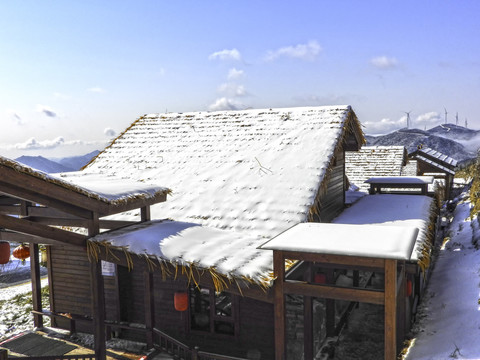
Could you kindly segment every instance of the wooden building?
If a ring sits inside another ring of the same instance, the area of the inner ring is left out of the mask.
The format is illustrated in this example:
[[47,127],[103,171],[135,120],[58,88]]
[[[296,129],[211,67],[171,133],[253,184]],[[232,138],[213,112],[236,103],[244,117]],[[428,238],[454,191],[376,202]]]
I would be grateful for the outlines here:
[[453,186],[453,182],[458,161],[436,150],[426,147],[420,147],[409,155],[409,157],[417,161],[417,175],[431,175],[443,182],[444,190],[443,198],[447,200],[451,198],[451,191]]
[[[34,308],[38,324],[43,313],[51,316],[56,326],[95,333],[97,356],[105,357],[105,336],[118,336],[141,340],[150,345],[171,341],[189,351],[200,345],[200,350],[252,358],[274,358],[273,309],[273,260],[271,252],[257,249],[260,244],[298,223],[310,221],[329,222],[344,209],[346,182],[344,151],[358,150],[365,141],[359,123],[350,106],[323,107],[145,115],[134,122],[81,172],[47,176],[5,159],[2,164],[15,171],[0,172],[0,192],[4,194],[2,213],[20,215],[18,219],[1,215],[2,238],[35,244],[47,243],[50,296],[50,308],[47,314],[36,301]],[[164,237],[142,233],[142,228],[166,227],[173,225],[173,230]],[[176,293],[187,293],[188,311],[175,311]],[[108,198],[108,187],[117,183],[125,185]],[[122,226],[131,241],[122,245]],[[175,238],[169,254],[164,246]],[[170,200],[155,205],[164,199],[171,188]]]
[[402,169],[408,164],[408,154],[405,146],[364,146],[357,152],[346,152],[346,172],[349,182],[358,187],[360,191],[368,193],[369,189],[369,185],[364,182],[370,178],[381,176],[402,176]]

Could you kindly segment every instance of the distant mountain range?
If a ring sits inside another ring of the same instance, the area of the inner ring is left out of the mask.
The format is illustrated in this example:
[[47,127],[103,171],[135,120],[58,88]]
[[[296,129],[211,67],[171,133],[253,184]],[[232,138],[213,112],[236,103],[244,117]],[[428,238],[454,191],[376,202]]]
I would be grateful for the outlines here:
[[48,159],[44,157],[40,156],[22,156],[15,159],[17,161],[21,163],[41,171],[48,173],[55,173],[77,171],[87,164],[94,157],[100,153],[96,150],[92,152],[85,155],[79,156],[68,157],[60,158],[54,158]]
[[[377,136],[366,135],[367,142],[366,146],[395,146],[402,145],[406,147],[409,153],[413,152],[420,146],[428,147],[443,153],[457,160],[461,163],[466,162],[476,157],[480,147],[480,130],[474,130],[452,124],[445,124],[426,130],[404,128],[385,135]],[[97,150],[82,156],[78,156],[48,159],[41,156],[22,156],[16,159],[19,162],[47,173],[54,173],[76,171],[80,170],[84,166],[94,157],[100,153]]]
[[474,130],[452,124],[444,124],[428,130],[412,129],[403,128],[386,135],[376,136],[366,135],[367,146],[383,146],[402,145],[406,147],[409,153],[413,152],[420,146],[428,147],[445,154],[459,161],[460,163],[471,160],[477,156],[477,152],[480,147],[480,130]]

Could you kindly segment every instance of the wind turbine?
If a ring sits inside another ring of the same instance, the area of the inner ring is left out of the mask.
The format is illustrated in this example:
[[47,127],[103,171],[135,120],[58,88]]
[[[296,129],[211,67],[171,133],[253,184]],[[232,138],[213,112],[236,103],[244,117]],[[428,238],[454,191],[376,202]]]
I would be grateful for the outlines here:
[[410,117],[410,113],[413,111],[411,110],[407,112],[403,112],[407,115],[407,129],[410,128],[411,123],[409,122],[411,122]]
[[445,114],[445,124],[447,124],[447,115],[448,113],[445,107],[444,106]]

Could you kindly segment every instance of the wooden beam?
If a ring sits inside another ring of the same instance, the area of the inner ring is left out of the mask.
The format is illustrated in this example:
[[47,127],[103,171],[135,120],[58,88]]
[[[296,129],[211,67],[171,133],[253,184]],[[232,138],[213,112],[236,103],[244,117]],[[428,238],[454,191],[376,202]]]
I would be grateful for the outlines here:
[[86,236],[52,227],[40,224],[24,219],[17,218],[0,214],[0,227],[22,233],[59,241],[65,244],[71,245],[82,246],[82,247],[86,246]]
[[287,280],[284,285],[284,292],[287,294],[293,294],[330,299],[341,300],[354,301],[384,305],[384,299],[383,292],[378,290],[372,290],[353,288],[348,288],[325,285],[315,285],[289,280]]
[[0,240],[2,240],[20,243],[33,243],[38,244],[55,245],[59,245],[64,246],[65,244],[59,241],[49,239],[45,238],[22,233],[14,232],[10,231],[0,230]]
[[[361,257],[351,256],[333,255],[329,254],[307,253],[289,251],[285,253],[285,258],[287,259],[308,261],[317,263],[321,267],[323,262],[324,264],[347,265],[355,266],[357,268],[384,268],[384,259]],[[341,266],[337,266],[338,269]]]
[[91,212],[83,208],[75,206],[67,201],[63,201],[50,195],[48,196],[38,192],[35,187],[28,187],[24,185],[26,187],[21,187],[0,181],[0,189],[4,192],[16,197],[20,199],[27,200],[47,206],[50,206],[68,213],[76,215],[85,218],[89,218]]
[[285,332],[286,326],[285,314],[286,310],[285,303],[284,285],[285,279],[285,259],[282,251],[273,251],[274,265],[274,275],[275,279],[274,286],[274,326],[275,348],[275,360],[285,360],[286,356],[286,336]]
[[384,360],[395,360],[397,352],[396,339],[396,320],[397,316],[396,311],[397,306],[396,302],[397,262],[396,260],[385,260],[385,280],[384,305],[385,323],[384,327],[385,347]]

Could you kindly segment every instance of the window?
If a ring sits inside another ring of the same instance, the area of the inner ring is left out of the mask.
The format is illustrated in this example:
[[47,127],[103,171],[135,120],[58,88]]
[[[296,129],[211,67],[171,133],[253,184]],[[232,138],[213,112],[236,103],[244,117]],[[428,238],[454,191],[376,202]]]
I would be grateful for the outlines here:
[[234,302],[234,295],[224,292],[216,292],[208,288],[202,287],[190,286],[190,328],[195,331],[208,332],[234,336],[236,333],[235,329]]

